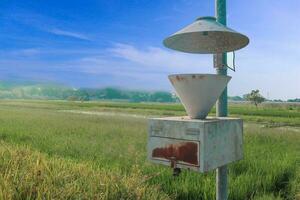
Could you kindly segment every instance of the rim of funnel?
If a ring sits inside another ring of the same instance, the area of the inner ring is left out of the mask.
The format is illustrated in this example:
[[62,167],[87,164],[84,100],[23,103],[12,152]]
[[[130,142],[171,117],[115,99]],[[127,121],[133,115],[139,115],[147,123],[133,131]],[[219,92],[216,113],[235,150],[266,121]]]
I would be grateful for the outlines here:
[[225,75],[215,74],[199,73],[187,73],[185,74],[171,74],[167,76],[170,78],[180,76],[186,76],[184,77],[191,76],[216,76],[227,77],[232,78],[231,76]]
[[216,18],[212,16],[201,16],[203,17],[199,17],[194,21],[205,20],[212,20],[216,21]]

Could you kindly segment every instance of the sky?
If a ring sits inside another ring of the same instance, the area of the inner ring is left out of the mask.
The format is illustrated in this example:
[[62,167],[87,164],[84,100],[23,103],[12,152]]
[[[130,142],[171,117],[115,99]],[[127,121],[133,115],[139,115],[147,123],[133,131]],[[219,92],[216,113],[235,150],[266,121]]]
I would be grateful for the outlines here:
[[[181,73],[215,73],[213,66],[212,55],[188,54],[168,49],[162,45],[163,39],[191,23],[199,16],[214,16],[214,0],[47,0],[28,0],[24,1],[16,0],[0,0],[0,80],[49,82],[58,83],[74,87],[86,87],[101,88],[109,86],[131,89],[156,90],[173,91],[172,87],[167,78],[168,74]],[[228,92],[230,96],[241,95],[248,93],[253,89],[259,89],[267,99],[283,99],[300,98],[300,23],[299,0],[276,1],[272,0],[253,0],[249,1],[227,0],[227,26],[250,37],[250,43],[246,48],[236,51],[236,72],[228,71],[232,78],[228,86]]]

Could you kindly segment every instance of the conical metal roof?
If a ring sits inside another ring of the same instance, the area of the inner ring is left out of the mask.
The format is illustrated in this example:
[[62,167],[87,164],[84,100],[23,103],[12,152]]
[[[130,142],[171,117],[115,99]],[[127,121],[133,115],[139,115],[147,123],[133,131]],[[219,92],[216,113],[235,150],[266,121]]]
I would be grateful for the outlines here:
[[249,42],[248,37],[229,28],[217,22],[215,17],[199,17],[195,22],[172,35],[164,40],[164,45],[169,48],[180,51],[190,53],[208,54],[209,53],[219,53],[228,52],[240,49],[246,46]]

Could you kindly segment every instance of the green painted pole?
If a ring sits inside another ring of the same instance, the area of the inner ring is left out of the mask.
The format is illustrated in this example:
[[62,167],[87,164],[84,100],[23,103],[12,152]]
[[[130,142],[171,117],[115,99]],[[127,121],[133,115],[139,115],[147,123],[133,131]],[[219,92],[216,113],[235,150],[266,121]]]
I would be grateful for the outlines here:
[[[219,200],[227,200],[228,198],[228,190],[227,181],[228,183],[227,176],[228,173],[227,166],[225,165],[218,168],[217,167],[216,174],[216,199]],[[228,108],[227,103],[228,103],[227,96],[227,87],[226,87],[219,98],[216,104],[216,116],[219,117],[226,117],[228,112]],[[215,11],[217,22],[222,23],[220,24],[226,25],[226,0],[215,0]],[[218,63],[222,63],[222,66],[218,66],[216,69],[216,73],[220,75],[227,75],[227,57],[226,53],[223,53],[221,57],[217,58],[222,60],[222,62],[218,62]]]
[[[219,98],[217,102],[216,109],[217,109],[216,112],[217,116],[222,117],[228,116],[227,115],[228,111],[227,104],[227,86]],[[216,0],[216,16],[217,22],[222,23],[220,24],[226,25],[226,0]],[[227,62],[227,57],[226,53],[223,53],[221,58],[223,66],[220,66],[216,68],[216,73],[220,75],[227,75],[227,66],[226,68]]]

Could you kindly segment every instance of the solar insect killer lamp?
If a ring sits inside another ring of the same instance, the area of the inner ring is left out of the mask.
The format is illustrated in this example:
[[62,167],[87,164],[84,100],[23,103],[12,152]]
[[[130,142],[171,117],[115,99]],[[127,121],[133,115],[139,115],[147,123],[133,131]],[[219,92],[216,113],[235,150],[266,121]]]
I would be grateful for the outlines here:
[[[216,21],[216,17],[200,17],[196,21],[165,39],[163,43],[167,47],[182,52],[200,54],[214,54],[214,65],[217,69],[218,74],[175,74],[168,77],[186,111],[188,116],[157,118],[153,118],[149,119],[149,130],[147,151],[149,160],[154,163],[170,166],[174,169],[174,175],[178,175],[181,169],[188,169],[200,172],[207,172],[216,169],[221,170],[228,164],[243,158],[243,123],[241,119],[227,117],[227,92],[226,87],[231,78],[222,72],[226,72],[227,68],[225,61],[226,52],[234,51],[243,48],[249,43],[248,37],[231,29]],[[227,190],[227,170],[226,173],[220,173],[217,179],[217,184],[225,184],[225,190]],[[218,98],[217,111],[217,117],[207,117],[208,113],[216,102]],[[220,199],[227,199],[227,192],[221,191],[219,195],[225,197]],[[222,185],[217,185],[219,189],[223,187]]]

